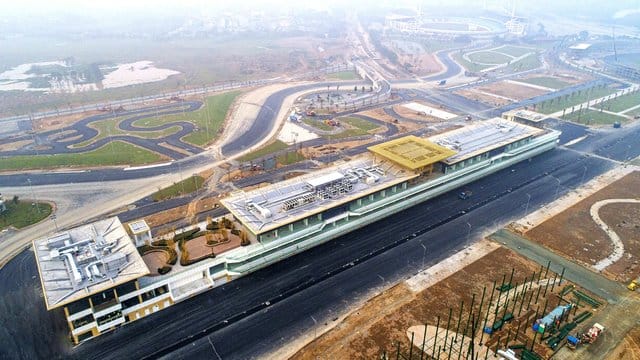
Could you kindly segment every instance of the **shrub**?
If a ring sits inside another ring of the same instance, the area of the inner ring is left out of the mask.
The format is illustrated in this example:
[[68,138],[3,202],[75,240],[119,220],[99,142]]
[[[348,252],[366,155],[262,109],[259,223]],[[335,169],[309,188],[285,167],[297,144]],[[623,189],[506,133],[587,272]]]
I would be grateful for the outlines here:
[[171,271],[172,267],[170,266],[164,266],[162,267],[157,269],[157,272],[161,275],[163,275]]
[[194,227],[196,228],[174,235],[173,241],[180,241],[184,239],[189,239],[191,238],[193,234],[197,233],[201,230],[200,229],[199,227]]
[[233,229],[232,231],[231,229],[231,234],[238,236],[240,235],[241,231],[237,229]]
[[211,224],[207,224],[206,229],[207,230],[218,230],[220,227],[218,223],[216,222],[212,222]]
[[241,241],[241,246],[246,246],[250,245],[250,242],[246,233],[246,232],[242,231],[240,235]]

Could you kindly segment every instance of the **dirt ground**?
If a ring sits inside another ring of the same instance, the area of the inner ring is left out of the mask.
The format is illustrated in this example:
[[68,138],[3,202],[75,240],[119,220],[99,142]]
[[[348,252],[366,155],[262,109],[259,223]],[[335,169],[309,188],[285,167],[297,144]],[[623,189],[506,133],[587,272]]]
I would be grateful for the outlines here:
[[[392,109],[400,115],[407,118],[419,121],[432,122],[440,122],[447,121],[433,116],[424,115],[414,110],[409,109],[401,105],[395,105]],[[417,102],[437,109],[441,106],[422,102]],[[442,110],[450,112],[447,108]]]
[[[379,108],[375,109],[361,112],[359,114],[372,117],[385,122],[390,123],[394,123],[394,118],[391,116],[385,113],[383,109]],[[418,129],[422,127],[422,124],[413,123],[399,120],[395,125],[400,133],[410,132]]]
[[67,126],[71,125],[80,120],[89,116],[100,114],[103,112],[97,111],[89,111],[81,113],[64,116],[43,118],[43,119],[34,120],[33,125],[34,130],[38,132],[57,129]]
[[566,82],[572,85],[588,81],[594,78],[586,74],[568,71],[564,71],[560,73],[553,71],[555,72],[537,73],[533,74],[523,77],[523,79],[535,78],[543,76],[546,77],[553,77],[558,79],[558,80]]
[[466,89],[454,91],[454,93],[465,97],[469,99],[481,102],[489,105],[498,107],[499,106],[503,106],[511,103],[509,100],[481,93],[473,89]]
[[497,95],[506,97],[517,100],[522,100],[527,99],[547,93],[547,91],[542,90],[501,81],[501,82],[494,83],[484,86],[478,88],[478,90]]
[[433,54],[428,53],[414,54],[408,54],[399,52],[394,50],[398,56],[398,62],[401,64],[410,64],[410,66],[405,68],[409,73],[414,74],[421,75],[425,75],[438,72],[442,70],[442,67]]
[[149,252],[142,256],[143,260],[149,269],[150,273],[149,276],[155,276],[159,275],[158,269],[166,265],[169,258],[168,254],[164,251],[159,250],[155,251]]
[[[570,259],[589,265],[594,265],[614,250],[609,238],[594,221],[590,214],[590,209],[593,204],[601,200],[618,198],[627,199],[637,198],[640,185],[640,172],[635,171],[583,200],[566,210],[524,233],[527,238],[540,243]],[[601,219],[620,236],[625,248],[625,252],[622,258],[604,270],[602,274],[617,281],[627,282],[640,275],[639,259],[640,249],[640,204],[610,204],[601,208],[600,213]]]
[[348,149],[354,147],[370,143],[374,141],[373,136],[371,139],[345,142],[335,143],[305,148],[301,149],[301,152],[305,158],[312,159],[321,156]]
[[[464,302],[460,328],[461,334],[467,321],[472,294],[476,295],[473,307],[477,313],[483,288],[487,287],[487,294],[484,300],[484,309],[486,309],[493,282],[500,284],[504,275],[508,280],[514,268],[513,284],[522,284],[525,278],[531,279],[533,273],[541,271],[540,266],[520,256],[504,247],[500,247],[441,281],[417,293],[412,292],[405,281],[371,299],[362,307],[348,316],[333,329],[327,332],[297,352],[291,359],[378,359],[385,351],[387,355],[396,354],[396,343],[400,342],[401,353],[407,358],[410,341],[406,333],[408,328],[415,325],[424,325],[435,326],[440,316],[440,328],[446,328],[450,310],[452,314],[449,329],[454,332],[459,315],[460,301]],[[490,339],[484,334],[484,343],[490,345],[493,350],[498,338],[504,339],[508,333],[519,334],[516,341],[512,339],[510,343],[524,343],[526,339],[531,339],[533,335],[530,324],[535,316],[535,310],[538,305],[541,313],[545,302],[548,302],[547,313],[560,302],[556,294],[568,283],[564,281],[562,285],[555,286],[554,292],[549,288],[546,298],[541,294],[536,305],[534,295],[529,312],[525,305],[519,318],[517,314],[519,309],[514,310],[515,319],[493,334]],[[551,349],[537,341],[534,350],[539,354],[549,355]],[[421,353],[419,349],[414,348],[413,354]],[[493,299],[495,304],[498,291]]]
[[635,327],[625,336],[621,343],[617,346],[615,350],[608,355],[607,360],[640,360],[640,327]]
[[13,142],[5,144],[0,144],[0,151],[8,151],[17,150],[29,144],[31,144],[34,142],[31,140],[25,140],[23,141]]
[[[148,224],[151,228],[159,226],[180,219],[184,218],[188,208],[188,205],[185,205],[174,208],[145,217],[144,219]],[[211,209],[218,203],[218,199],[214,197],[210,197],[197,201],[196,213],[200,213]],[[170,229],[167,229],[168,232]]]
[[[241,240],[239,236],[234,235],[229,232],[228,235],[229,241],[213,246],[208,246],[206,236],[202,236],[185,242],[185,247],[188,252],[190,259],[197,259],[205,256],[209,254],[213,251],[216,255],[230,250],[240,246]],[[222,240],[218,234],[213,234],[218,236],[217,240]]]

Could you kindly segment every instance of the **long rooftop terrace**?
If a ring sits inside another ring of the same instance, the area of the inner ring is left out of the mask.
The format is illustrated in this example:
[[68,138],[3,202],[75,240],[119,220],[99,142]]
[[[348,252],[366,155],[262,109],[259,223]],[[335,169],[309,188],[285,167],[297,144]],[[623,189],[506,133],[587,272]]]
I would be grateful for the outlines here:
[[468,125],[464,127],[433,136],[427,140],[456,151],[456,154],[442,161],[447,164],[453,164],[529,137],[535,136],[544,132],[544,130],[519,123],[499,118],[494,118]]
[[232,194],[221,201],[225,207],[255,234],[260,234],[340,205],[355,199],[394,185],[417,176],[414,172],[407,170],[385,161],[376,161],[370,153],[344,163],[306,175],[301,176],[262,188],[246,192],[241,191]]

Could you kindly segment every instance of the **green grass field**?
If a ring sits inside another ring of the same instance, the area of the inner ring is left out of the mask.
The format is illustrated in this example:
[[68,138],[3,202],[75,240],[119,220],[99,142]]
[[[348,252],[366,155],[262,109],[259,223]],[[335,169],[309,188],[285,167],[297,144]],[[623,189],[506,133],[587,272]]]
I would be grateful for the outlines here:
[[256,159],[288,148],[287,144],[279,140],[277,140],[257,150],[247,154],[239,158],[238,157],[238,161],[245,162],[251,161]]
[[306,124],[319,130],[326,131],[330,131],[334,129],[333,127],[322,122],[324,121],[305,118],[303,121]]
[[166,188],[160,190],[152,195],[153,201],[159,201],[168,199],[188,194],[201,189],[204,183],[204,178],[200,176],[195,175],[174,184]]
[[359,80],[361,76],[357,75],[354,71],[344,71],[340,72],[326,74],[328,79],[341,80]]
[[517,81],[546,87],[554,89],[561,89],[572,84],[565,82],[553,77],[547,77],[541,76],[543,77],[536,77],[525,79],[518,79]]
[[90,167],[116,165],[139,165],[152,163],[160,161],[164,159],[161,155],[128,143],[118,141],[114,141],[96,150],[77,154],[64,154],[48,155],[18,156],[4,157],[0,158],[0,170],[48,169],[62,167]]
[[495,51],[516,57],[522,56],[528,53],[532,52],[536,52],[536,49],[521,47],[510,45],[506,45],[498,49],[494,50]]
[[606,86],[604,87],[595,87],[584,90],[579,93],[578,92],[571,94],[568,96],[560,96],[543,102],[536,105],[536,111],[545,114],[549,114],[578,105],[582,103],[608,95],[616,91],[617,90]]
[[193,123],[198,129],[182,138],[182,140],[197,146],[205,146],[215,138],[221,130],[227,113],[232,103],[242,91],[232,91],[208,97],[207,97],[202,108],[195,111],[147,118],[136,121],[133,125],[144,127],[150,127],[177,121],[187,121]]
[[612,124],[617,121],[624,123],[629,122],[628,118],[588,109],[587,110],[577,111],[565,116],[564,119],[570,120],[579,123],[587,125],[608,125]]
[[301,161],[305,160],[305,157],[303,155],[296,151],[290,151],[277,157],[277,163],[281,164],[282,165],[287,165],[295,163]]
[[[633,107],[640,105],[640,92],[636,92],[634,93],[626,94],[607,101],[603,103],[604,109],[614,112],[620,112]],[[600,103],[596,106],[600,109]]]
[[7,228],[11,226],[20,229],[39,222],[48,217],[52,212],[52,206],[47,203],[37,203],[32,206],[32,202],[19,200],[17,204],[14,204],[10,199],[6,199],[5,204],[7,208],[7,211],[0,214],[0,230]]
[[542,65],[538,56],[538,54],[532,54],[518,61],[514,62],[510,64],[504,68],[504,72],[509,73],[524,71],[538,68]]
[[324,136],[333,139],[340,139],[365,135],[370,133],[368,132],[380,127],[378,125],[362,119],[354,117],[345,117],[336,119],[342,123],[349,124],[351,128],[349,128],[337,134],[333,135],[334,134]]
[[491,64],[495,65],[502,64],[506,63],[512,60],[512,58],[508,56],[501,54],[497,52],[489,51],[482,51],[480,52],[472,53],[468,55],[469,58],[472,62],[484,64]]
[[491,67],[488,65],[481,65],[467,61],[460,53],[456,53],[452,55],[453,59],[467,70],[471,72],[479,72],[485,69]]

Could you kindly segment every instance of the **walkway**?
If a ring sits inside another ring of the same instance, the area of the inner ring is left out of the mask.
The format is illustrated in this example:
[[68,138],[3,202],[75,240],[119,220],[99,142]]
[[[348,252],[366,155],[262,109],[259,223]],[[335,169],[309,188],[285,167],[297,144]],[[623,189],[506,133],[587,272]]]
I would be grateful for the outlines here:
[[612,254],[596,263],[593,267],[600,272],[623,257],[624,251],[624,245],[617,233],[613,230],[600,218],[599,214],[600,208],[608,204],[625,203],[635,203],[640,204],[640,200],[632,199],[607,199],[605,200],[599,201],[593,204],[590,209],[590,214],[592,218],[601,229],[607,234],[614,246],[614,250]]

